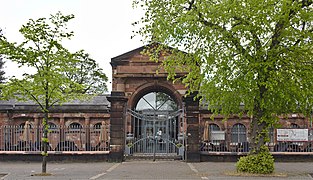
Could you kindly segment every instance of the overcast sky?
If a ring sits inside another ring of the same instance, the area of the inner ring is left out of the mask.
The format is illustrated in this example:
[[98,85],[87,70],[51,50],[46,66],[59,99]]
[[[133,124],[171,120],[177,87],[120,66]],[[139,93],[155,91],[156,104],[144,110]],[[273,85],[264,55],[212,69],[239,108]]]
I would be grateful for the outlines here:
[[[134,49],[143,45],[139,36],[131,40],[132,30],[136,29],[130,24],[133,22],[140,19],[143,13],[140,10],[132,8],[132,0],[0,0],[1,9],[0,12],[0,25],[9,41],[20,42],[24,39],[20,34],[19,30],[22,25],[27,23],[28,19],[36,19],[42,17],[47,17],[60,11],[65,15],[70,14],[75,14],[75,19],[71,20],[69,24],[69,29],[74,31],[75,37],[70,41],[63,44],[72,52],[83,49],[90,54],[92,58],[96,60],[103,69],[104,69],[111,82],[111,66],[109,63],[112,58],[119,55]],[[6,73],[6,76],[21,75],[22,71],[14,64],[7,61],[4,69]],[[111,84],[108,83],[109,90],[111,90]]]

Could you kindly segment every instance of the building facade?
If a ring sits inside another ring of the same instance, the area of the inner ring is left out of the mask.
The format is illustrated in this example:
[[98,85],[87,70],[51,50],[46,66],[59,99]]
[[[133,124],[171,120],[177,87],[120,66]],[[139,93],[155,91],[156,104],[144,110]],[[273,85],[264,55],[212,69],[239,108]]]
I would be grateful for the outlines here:
[[[161,61],[167,57],[165,53],[158,63],[150,60],[148,56],[141,53],[145,47],[141,47],[111,59],[112,73],[112,91],[110,95],[97,96],[86,102],[77,101],[56,106],[49,115],[49,138],[50,150],[58,152],[69,151],[78,151],[83,152],[90,151],[107,153],[110,159],[121,160],[126,156],[131,156],[136,154],[155,155],[165,154],[169,155],[174,154],[190,161],[201,161],[201,156],[214,153],[229,152],[247,152],[249,148],[250,117],[245,116],[241,117],[234,116],[223,122],[223,116],[215,117],[214,122],[211,118],[212,113],[204,107],[199,106],[199,102],[194,99],[194,95],[185,96],[187,88],[180,82],[172,82],[167,80],[167,73],[159,66]],[[41,124],[43,115],[32,102],[18,102],[12,101],[2,101],[0,105],[0,151],[40,151],[41,147],[40,143],[42,135],[42,129]],[[312,125],[309,117],[305,117],[299,114],[291,114],[281,118],[280,127],[269,129],[270,147],[271,151],[282,152],[290,151],[311,153],[311,129]],[[187,72],[177,72],[177,76],[184,76]]]

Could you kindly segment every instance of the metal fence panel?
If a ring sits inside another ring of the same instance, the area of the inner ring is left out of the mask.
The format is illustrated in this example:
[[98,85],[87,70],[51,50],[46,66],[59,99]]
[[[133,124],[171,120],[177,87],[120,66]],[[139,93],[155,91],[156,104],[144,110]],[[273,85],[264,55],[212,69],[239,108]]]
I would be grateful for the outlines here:
[[[48,151],[109,151],[109,143],[110,139],[109,135],[109,131],[106,126],[105,129],[101,127],[73,126],[54,126],[49,128],[48,136],[49,144]],[[41,139],[43,136],[43,127],[41,126],[36,127],[28,126],[27,124],[23,126],[0,126],[0,151],[42,151],[42,144]]]
[[[235,132],[239,132],[238,128],[234,130],[230,128],[223,131],[222,130],[218,131],[202,131],[205,133],[209,133],[207,136],[203,135],[203,137],[209,137],[209,140],[203,139],[200,144],[200,152],[209,153],[219,153],[223,152],[230,153],[228,152],[235,153],[248,152],[251,148],[248,135],[249,133],[241,130],[240,133],[233,133]],[[269,133],[270,142],[266,144],[271,152],[275,152],[280,153],[280,152],[299,153],[309,153],[313,152],[313,142],[312,135],[313,129],[291,129],[277,130],[273,129]],[[244,135],[244,138],[238,138],[239,135]],[[202,127],[203,130],[206,127]],[[290,134],[291,131],[294,134]],[[217,138],[222,137],[224,138]],[[225,131],[225,137],[224,133]]]

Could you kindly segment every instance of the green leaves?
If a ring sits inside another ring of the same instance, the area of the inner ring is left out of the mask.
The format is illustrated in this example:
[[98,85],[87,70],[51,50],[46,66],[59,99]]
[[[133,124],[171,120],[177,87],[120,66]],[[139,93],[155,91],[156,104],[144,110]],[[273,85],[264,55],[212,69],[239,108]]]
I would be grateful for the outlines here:
[[106,83],[108,79],[106,75],[104,74],[103,69],[99,67],[95,60],[91,59],[88,54],[82,50],[77,52],[76,52],[73,57],[76,61],[70,62],[68,65],[76,68],[75,71],[64,71],[65,76],[81,85],[85,85],[83,89],[78,90],[78,92],[85,94],[104,94],[107,90],[107,88]]
[[72,15],[63,15],[59,12],[54,15],[51,15],[49,19],[45,18],[40,18],[36,20],[31,19],[19,30],[25,39],[23,43],[19,44],[8,42],[5,37],[0,37],[0,53],[6,58],[16,62],[21,66],[31,67],[35,72],[24,74],[22,79],[17,79],[13,77],[2,87],[3,98],[14,98],[25,101],[31,100],[38,104],[40,108],[43,112],[48,112],[51,107],[56,104],[61,104],[75,99],[79,99],[87,97],[86,93],[92,94],[101,92],[96,88],[102,88],[102,92],[107,90],[105,83],[108,79],[94,60],[90,59],[88,55],[82,51],[74,53],[69,52],[66,48],[62,46],[63,39],[69,39],[75,34],[67,29],[67,23],[75,17]]
[[[36,103],[44,114],[43,124],[44,128],[42,141],[44,146],[42,171],[46,173],[46,155],[47,157],[48,128],[47,124],[49,110],[56,104],[61,104],[76,99],[90,98],[90,94],[106,91],[105,83],[108,79],[93,59],[90,59],[88,55],[82,51],[76,53],[72,53],[62,46],[63,39],[69,39],[75,34],[67,29],[67,23],[75,17],[72,15],[63,15],[59,12],[47,19],[42,17],[36,20],[30,19],[28,23],[22,26],[20,32],[25,38],[24,42],[20,44],[8,42],[5,37],[0,36],[0,54],[9,59],[19,64],[19,67],[25,66],[30,67],[36,72],[32,73],[25,73],[22,79],[10,78],[8,82],[0,86],[1,90],[1,98],[8,99],[14,98],[23,101],[32,101]],[[97,88],[102,88],[101,91]]]
[[[5,72],[3,71],[4,65],[4,61],[1,55],[0,56],[0,84],[5,82],[6,78],[4,76]],[[3,38],[4,38],[3,35],[1,27],[0,29],[0,39]],[[0,97],[1,95],[1,86],[0,88]]]
[[[278,120],[277,116],[295,112],[307,114],[313,109],[313,1],[269,0],[264,1],[256,0],[243,1],[239,0],[214,1],[210,0],[134,0],[134,6],[141,7],[147,12],[139,24],[138,32],[146,43],[152,44],[152,48],[147,53],[152,60],[158,61],[161,52],[169,52],[162,64],[169,74],[168,79],[183,82],[188,90],[187,95],[192,92],[197,91],[201,100],[214,115],[221,114],[226,118],[233,114],[246,114],[252,118],[251,125],[251,149],[260,151],[260,146],[266,142],[263,130],[276,124]],[[271,172],[272,162],[268,162],[268,170],[266,165],[257,168],[252,164],[252,171]],[[252,156],[245,159],[242,167],[249,165],[262,157]],[[257,141],[252,137],[258,137]],[[153,44],[158,44],[157,48]]]
[[241,157],[237,163],[236,164],[237,171],[242,172],[250,173],[255,174],[268,174],[273,173],[275,168],[274,165],[274,159],[273,157],[266,146],[261,146],[261,152],[258,154],[250,154],[247,156]]
[[[227,114],[246,112],[253,114],[260,110],[265,114],[282,114],[296,111],[303,112],[312,109],[313,69],[313,40],[313,7],[311,1],[306,2],[285,0],[279,1],[274,0],[262,1],[255,0],[247,1],[239,1],[235,0],[219,1],[145,0],[133,2],[138,7],[142,6],[147,11],[140,23],[139,34],[143,36],[147,43],[161,43],[164,50],[168,50],[168,46],[173,48],[172,55],[165,60],[163,64],[169,75],[169,80],[178,78],[188,87],[189,91],[199,91],[201,95],[209,105],[208,106],[213,112]],[[155,60],[158,56],[161,49],[150,51],[150,56]],[[183,77],[177,76],[177,72],[189,72]]]

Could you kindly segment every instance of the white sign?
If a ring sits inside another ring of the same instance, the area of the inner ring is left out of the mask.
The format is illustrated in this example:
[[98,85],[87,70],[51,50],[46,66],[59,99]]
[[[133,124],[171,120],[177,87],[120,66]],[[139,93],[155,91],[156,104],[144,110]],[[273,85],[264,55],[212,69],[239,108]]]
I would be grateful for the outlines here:
[[211,131],[211,140],[225,140],[225,132],[223,131]]
[[308,141],[308,129],[277,129],[277,141]]

